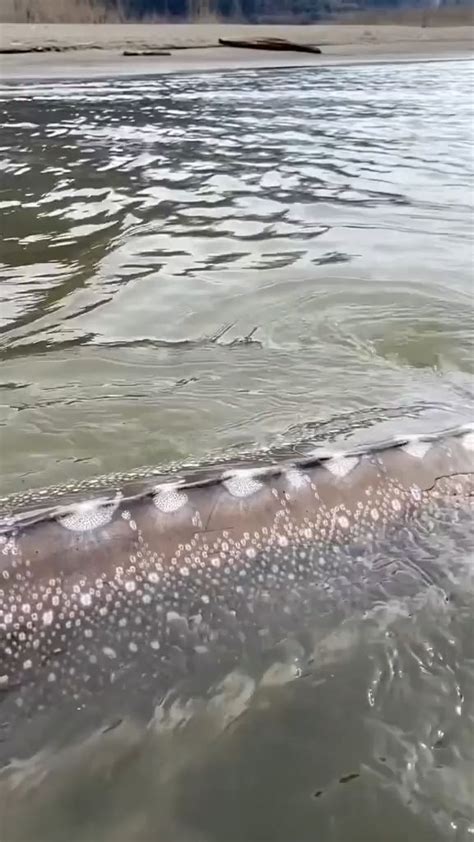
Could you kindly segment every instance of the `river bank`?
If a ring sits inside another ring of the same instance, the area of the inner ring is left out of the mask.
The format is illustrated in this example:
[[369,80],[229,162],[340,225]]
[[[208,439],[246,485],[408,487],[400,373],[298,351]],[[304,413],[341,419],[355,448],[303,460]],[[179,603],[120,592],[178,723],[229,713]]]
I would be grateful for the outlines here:
[[[153,74],[161,72],[300,66],[393,61],[434,60],[473,57],[474,28],[470,26],[431,27],[384,25],[347,25],[261,26],[234,24],[194,24],[2,24],[0,31],[0,73],[3,80],[28,77],[59,78]],[[220,46],[218,40],[223,37],[232,38],[281,37],[302,44],[318,45],[322,51],[320,55],[292,52],[265,51]],[[161,51],[166,55],[123,55],[124,52],[147,53]]]

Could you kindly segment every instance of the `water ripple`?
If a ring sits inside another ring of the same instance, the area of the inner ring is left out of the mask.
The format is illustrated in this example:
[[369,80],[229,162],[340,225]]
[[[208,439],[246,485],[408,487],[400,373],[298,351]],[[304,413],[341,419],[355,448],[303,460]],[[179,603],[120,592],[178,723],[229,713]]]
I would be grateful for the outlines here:
[[[135,438],[156,441],[156,421],[143,408],[154,399],[161,437],[172,438],[167,419],[183,414],[183,429],[192,417],[193,445],[206,450],[216,432],[208,427],[212,413],[221,445],[233,445],[233,438],[261,441],[301,420],[326,420],[336,413],[404,399],[455,400],[459,390],[471,389],[473,350],[469,300],[472,294],[471,199],[464,186],[472,175],[471,68],[467,64],[432,65],[204,74],[141,79],[1,85],[2,105],[2,262],[0,266],[0,346],[7,382],[20,383],[33,428],[40,427],[46,404],[37,395],[47,393],[50,423],[85,463],[107,465],[102,436],[86,439],[66,426],[65,407],[94,401],[94,414],[103,432],[113,431],[109,392],[91,389],[89,360],[95,360],[99,383],[114,383],[114,403],[126,419],[132,395],[143,395],[134,427],[122,426],[124,469],[137,454]],[[7,408],[0,410],[6,451],[15,452],[18,430]],[[150,384],[150,370],[158,382],[187,384],[178,395]],[[225,343],[207,341],[230,323]],[[17,468],[14,458],[4,480],[14,485]],[[252,333],[255,341],[238,344]]]

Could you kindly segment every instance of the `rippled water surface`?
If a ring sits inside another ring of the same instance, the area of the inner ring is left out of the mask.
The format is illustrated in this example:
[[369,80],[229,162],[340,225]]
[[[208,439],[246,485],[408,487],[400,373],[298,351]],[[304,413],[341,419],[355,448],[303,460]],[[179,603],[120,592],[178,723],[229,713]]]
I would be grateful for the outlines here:
[[[454,63],[184,75],[130,80],[15,84],[1,86],[0,423],[1,493],[178,460],[192,461],[266,447],[316,430],[332,432],[377,418],[397,430],[426,407],[430,425],[472,416],[473,329],[473,71],[471,63]],[[57,778],[18,784],[4,824],[11,839],[186,842],[333,842],[468,839],[474,834],[472,809],[474,695],[473,586],[469,564],[464,579],[453,583],[454,597],[438,590],[349,619],[342,627],[323,628],[314,673],[270,689],[249,706],[246,682],[232,691],[233,710],[247,712],[222,733],[209,724],[155,745],[128,734],[118,748],[108,748],[60,787]]]

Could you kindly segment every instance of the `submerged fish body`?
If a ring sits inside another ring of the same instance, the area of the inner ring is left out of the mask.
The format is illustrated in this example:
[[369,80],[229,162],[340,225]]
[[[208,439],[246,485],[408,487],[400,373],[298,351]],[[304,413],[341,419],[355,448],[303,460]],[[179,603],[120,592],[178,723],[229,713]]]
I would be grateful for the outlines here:
[[215,681],[254,652],[261,655],[288,635],[302,633],[315,607],[315,595],[336,599],[350,588],[364,588],[405,568],[424,579],[412,551],[433,528],[442,529],[469,512],[474,490],[474,424],[442,432],[338,450],[333,447],[306,449],[290,461],[242,467],[222,466],[157,481],[157,477],[84,499],[22,507],[13,497],[0,524],[0,766],[37,750],[60,733],[59,717],[67,730],[99,723],[105,726],[114,718],[139,709],[144,714],[171,692],[206,693]]

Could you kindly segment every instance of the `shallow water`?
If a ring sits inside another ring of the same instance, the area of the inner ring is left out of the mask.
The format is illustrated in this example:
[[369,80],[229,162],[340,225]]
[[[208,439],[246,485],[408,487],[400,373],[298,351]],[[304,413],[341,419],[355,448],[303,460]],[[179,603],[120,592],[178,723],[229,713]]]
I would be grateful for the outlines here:
[[[2,85],[0,327],[0,410],[1,494],[176,460],[192,461],[255,450],[309,436],[341,434],[372,425],[396,432],[410,424],[448,425],[472,415],[473,374],[472,127],[472,64],[456,63],[190,75],[114,81]],[[22,776],[3,811],[6,838],[182,842],[329,840],[469,839],[474,831],[472,810],[474,690],[472,617],[473,585],[467,549],[438,538],[437,553],[450,569],[458,552],[465,554],[449,595],[438,589],[345,618],[343,625],[321,619],[313,669],[295,681],[260,690],[251,703],[252,679],[241,675],[223,706],[239,718],[223,731],[215,710],[196,725],[151,740],[127,733],[65,777]]]

